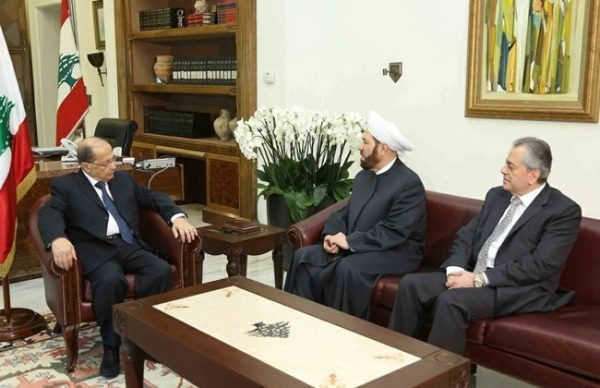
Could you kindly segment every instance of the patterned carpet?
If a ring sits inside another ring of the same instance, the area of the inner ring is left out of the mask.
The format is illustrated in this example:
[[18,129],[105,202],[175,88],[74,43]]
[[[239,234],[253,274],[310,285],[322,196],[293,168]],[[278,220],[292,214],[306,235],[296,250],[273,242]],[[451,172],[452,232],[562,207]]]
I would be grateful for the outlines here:
[[[79,387],[83,388],[110,387],[125,387],[125,380],[122,373],[115,378],[109,380],[99,376],[98,371],[102,356],[102,345],[100,340],[98,327],[94,325],[82,325],[79,335],[79,357],[75,370],[71,375],[65,372],[64,362],[66,357],[63,337],[52,332],[54,325],[52,314],[44,316],[48,323],[48,329],[40,333],[22,340],[10,342],[0,342],[0,388],[59,387]],[[144,376],[144,387],[195,387],[166,367],[156,362],[146,361]]]

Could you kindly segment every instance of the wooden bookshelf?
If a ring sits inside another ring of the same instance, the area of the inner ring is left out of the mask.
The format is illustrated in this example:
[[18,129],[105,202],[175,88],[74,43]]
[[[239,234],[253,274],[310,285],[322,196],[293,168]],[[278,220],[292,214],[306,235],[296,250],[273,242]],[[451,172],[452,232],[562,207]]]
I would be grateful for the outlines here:
[[[184,172],[180,193],[186,193],[181,202],[199,202],[205,205],[204,217],[207,222],[216,221],[226,217],[256,218],[256,183],[255,164],[245,159],[234,141],[223,142],[217,138],[187,138],[144,133],[144,107],[157,106],[178,110],[210,113],[212,122],[222,108],[229,110],[232,117],[247,118],[256,111],[256,0],[237,0],[237,23],[140,31],[139,10],[171,7],[184,9],[186,15],[193,13],[195,0],[126,0],[115,3],[117,58],[119,85],[119,113],[121,117],[134,119],[140,125],[134,140],[132,154],[138,158],[157,157],[161,155],[175,155]],[[153,67],[156,55],[191,56],[228,56],[237,58],[237,78],[234,85],[159,84],[155,82]]]

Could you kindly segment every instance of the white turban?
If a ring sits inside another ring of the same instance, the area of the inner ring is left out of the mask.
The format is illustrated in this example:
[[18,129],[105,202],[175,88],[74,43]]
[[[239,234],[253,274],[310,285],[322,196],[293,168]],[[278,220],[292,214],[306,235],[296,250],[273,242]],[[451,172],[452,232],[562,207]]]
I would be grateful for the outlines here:
[[368,118],[367,123],[368,129],[372,136],[380,142],[385,144],[400,155],[401,155],[406,151],[411,151],[413,147],[409,141],[401,134],[397,126],[393,123],[386,120],[377,113],[371,110],[368,114]]

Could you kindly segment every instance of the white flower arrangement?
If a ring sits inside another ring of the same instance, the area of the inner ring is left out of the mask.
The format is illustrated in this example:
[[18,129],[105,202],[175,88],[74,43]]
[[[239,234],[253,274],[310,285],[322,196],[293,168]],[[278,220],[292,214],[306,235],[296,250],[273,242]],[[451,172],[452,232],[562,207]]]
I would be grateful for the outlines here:
[[283,194],[294,222],[304,218],[309,207],[318,205],[327,194],[337,201],[350,195],[352,181],[349,177],[349,169],[356,159],[358,145],[361,140],[361,134],[366,128],[366,119],[357,113],[346,113],[336,114],[323,111],[312,111],[297,107],[283,109],[262,107],[248,121],[240,120],[235,131],[235,138],[242,152],[246,158],[255,160],[259,158],[263,161],[263,169],[256,172],[259,179],[260,195]]

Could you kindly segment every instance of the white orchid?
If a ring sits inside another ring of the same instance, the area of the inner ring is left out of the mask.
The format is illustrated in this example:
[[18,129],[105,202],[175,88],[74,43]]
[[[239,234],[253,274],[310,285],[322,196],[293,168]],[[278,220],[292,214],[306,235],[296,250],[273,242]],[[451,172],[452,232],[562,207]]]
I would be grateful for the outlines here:
[[245,158],[256,160],[259,156],[263,162],[263,170],[258,170],[257,175],[260,181],[261,195],[283,194],[292,214],[292,219],[301,219],[306,206],[317,205],[326,194],[337,200],[349,195],[352,180],[348,176],[348,170],[356,158],[362,131],[366,128],[366,120],[359,114],[352,112],[335,114],[324,111],[312,111],[295,106],[290,108],[281,109],[277,107],[261,107],[246,121],[240,120],[234,136]]

